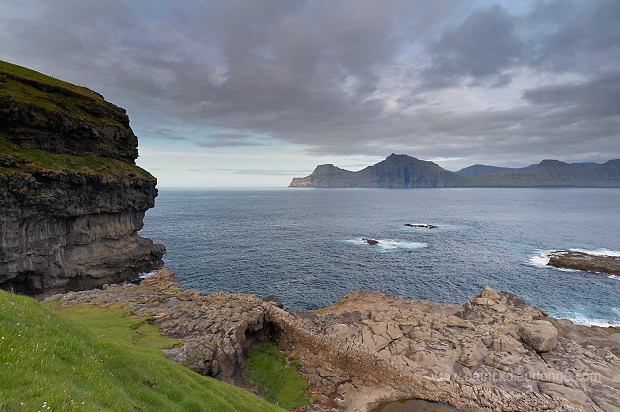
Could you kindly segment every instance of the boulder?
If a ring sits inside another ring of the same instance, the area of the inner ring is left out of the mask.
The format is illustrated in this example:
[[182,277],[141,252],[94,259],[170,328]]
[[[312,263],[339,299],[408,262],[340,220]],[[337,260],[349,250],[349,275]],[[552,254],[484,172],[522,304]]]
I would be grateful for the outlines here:
[[283,303],[277,296],[272,294],[262,299],[265,302],[270,303],[277,307],[281,309],[284,309],[284,307]]
[[557,344],[558,331],[549,321],[541,320],[536,320],[522,325],[519,329],[519,336],[525,343],[538,352],[546,352],[552,350]]

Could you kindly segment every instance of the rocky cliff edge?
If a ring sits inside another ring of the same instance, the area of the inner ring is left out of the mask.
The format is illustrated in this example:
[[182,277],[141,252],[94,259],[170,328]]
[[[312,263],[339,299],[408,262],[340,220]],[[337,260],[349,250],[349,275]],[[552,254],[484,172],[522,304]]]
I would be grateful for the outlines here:
[[137,138],[129,126],[129,120],[124,110],[104,100],[102,96],[88,89],[60,81],[28,69],[5,62],[0,63],[0,287],[22,293],[39,296],[70,290],[85,289],[134,278],[140,273],[160,266],[165,248],[139,236],[145,212],[153,206],[157,194],[156,180],[150,173],[134,165],[137,154]]

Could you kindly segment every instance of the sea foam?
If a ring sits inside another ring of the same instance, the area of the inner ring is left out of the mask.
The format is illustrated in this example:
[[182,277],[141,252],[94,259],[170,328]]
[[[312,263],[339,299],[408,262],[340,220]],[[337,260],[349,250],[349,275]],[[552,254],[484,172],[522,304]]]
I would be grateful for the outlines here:
[[358,239],[353,239],[344,241],[358,246],[364,246],[370,248],[375,249],[380,252],[395,251],[399,249],[405,249],[412,250],[424,248],[428,246],[428,244],[424,242],[419,242],[405,241],[390,239],[376,239],[379,243],[375,245],[370,245],[360,238]]
[[578,313],[568,314],[557,315],[551,314],[555,317],[567,319],[578,325],[590,326],[607,327],[620,327],[620,320],[612,320],[606,319],[592,318],[582,314]]
[[[552,267],[548,265],[550,258],[554,253],[564,251],[560,249],[556,249],[552,250],[538,250],[535,255],[529,257],[528,262],[529,260],[530,265],[537,267],[544,267],[567,272],[573,272],[578,270],[573,269]],[[584,253],[597,256],[620,256],[620,252],[604,248],[602,248],[591,250],[577,248],[563,249],[568,251]],[[609,277],[613,278],[614,274]]]

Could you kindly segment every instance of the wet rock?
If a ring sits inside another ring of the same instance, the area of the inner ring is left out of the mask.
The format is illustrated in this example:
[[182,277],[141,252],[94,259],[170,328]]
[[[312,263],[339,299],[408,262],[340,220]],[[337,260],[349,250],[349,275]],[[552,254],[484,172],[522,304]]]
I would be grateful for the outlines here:
[[361,240],[370,245],[375,245],[379,244],[379,241],[372,239],[366,239],[364,238]]
[[620,256],[608,256],[594,255],[586,253],[573,251],[559,251],[551,254],[548,265],[556,267],[602,273],[614,275],[620,275]]
[[434,229],[438,228],[438,226],[431,224],[415,224],[407,223],[404,225],[408,227],[423,228],[430,229]]

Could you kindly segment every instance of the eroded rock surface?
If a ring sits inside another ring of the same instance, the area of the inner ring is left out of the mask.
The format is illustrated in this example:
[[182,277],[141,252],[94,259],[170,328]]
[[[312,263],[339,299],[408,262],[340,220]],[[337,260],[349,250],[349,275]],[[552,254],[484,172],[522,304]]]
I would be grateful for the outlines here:
[[233,381],[249,345],[258,340],[275,340],[286,354],[300,358],[300,370],[309,380],[309,392],[319,400],[306,411],[367,411],[380,402],[409,398],[417,398],[444,402],[466,411],[620,411],[620,345],[606,330],[574,325],[570,321],[553,319],[541,309],[533,307],[514,295],[485,288],[478,296],[462,305],[450,305],[419,301],[368,291],[353,292],[331,307],[311,312],[286,311],[252,296],[222,293],[206,296],[194,291],[182,291],[169,271],[163,270],[140,285],[117,285],[98,290],[68,293],[61,297],[61,304],[85,303],[130,306],[139,315],[152,317],[165,334],[181,339],[184,345],[166,352],[169,357],[201,373]]

